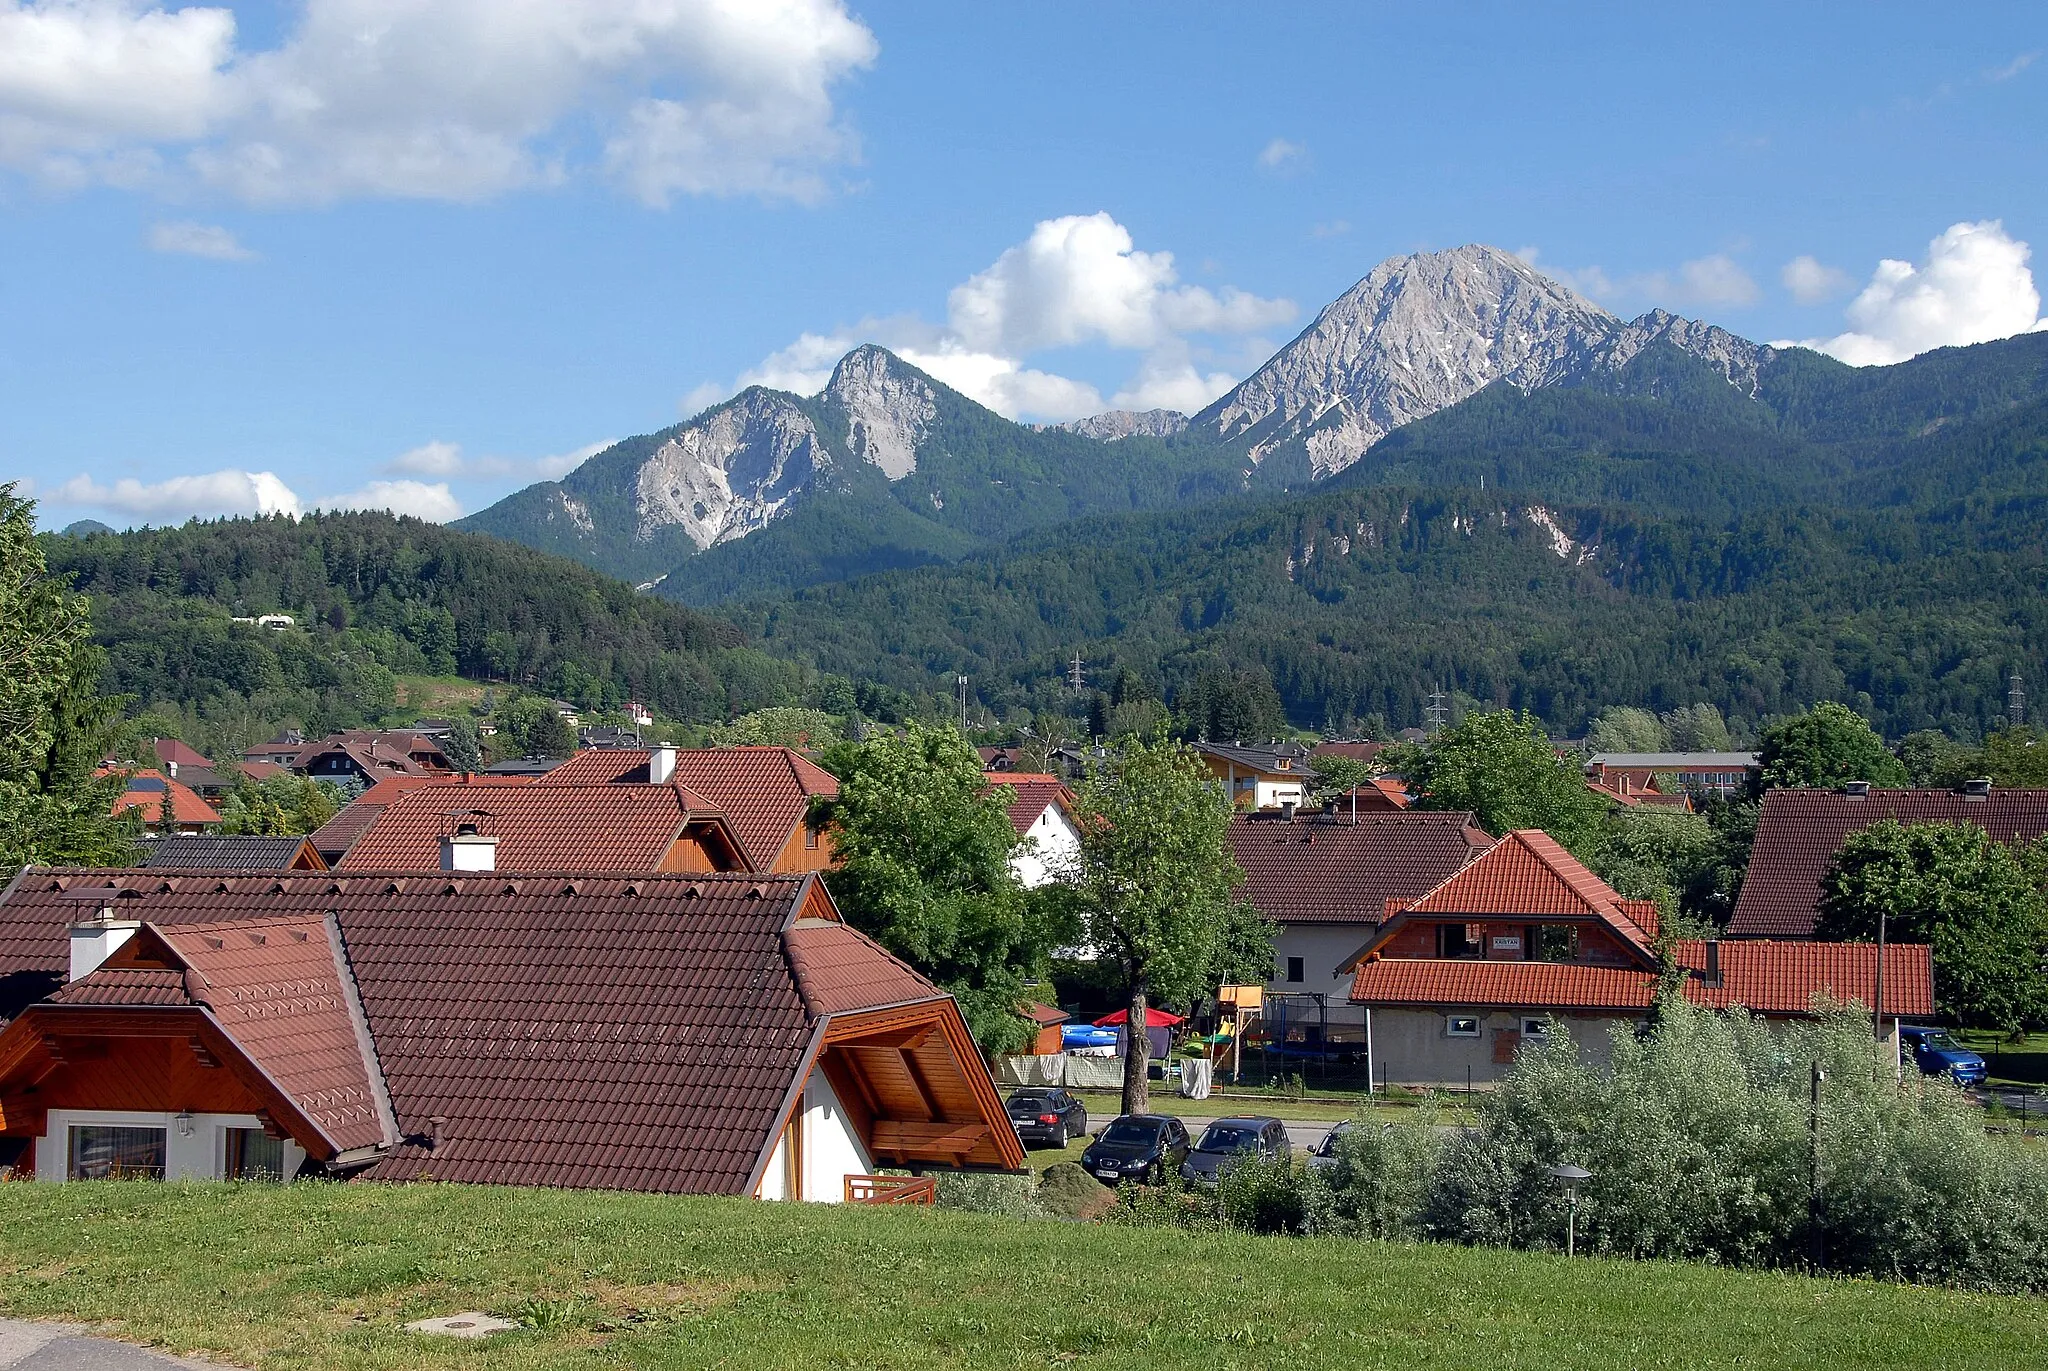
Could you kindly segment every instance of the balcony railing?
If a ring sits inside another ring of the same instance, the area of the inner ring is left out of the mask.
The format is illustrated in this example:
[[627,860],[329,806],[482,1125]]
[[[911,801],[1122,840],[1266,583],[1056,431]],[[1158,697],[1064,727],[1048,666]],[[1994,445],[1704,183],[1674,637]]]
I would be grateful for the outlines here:
[[844,1178],[844,1201],[850,1204],[894,1205],[901,1204],[934,1205],[936,1198],[936,1181],[929,1177],[874,1175],[849,1175]]

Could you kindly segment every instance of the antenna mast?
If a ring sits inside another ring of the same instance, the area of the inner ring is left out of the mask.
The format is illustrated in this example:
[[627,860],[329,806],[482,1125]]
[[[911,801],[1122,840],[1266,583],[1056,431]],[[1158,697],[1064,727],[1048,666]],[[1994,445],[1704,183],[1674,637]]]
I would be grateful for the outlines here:
[[1069,663],[1066,678],[1067,683],[1072,689],[1079,691],[1085,689],[1086,682],[1082,656],[1077,652]]
[[1446,724],[1449,711],[1446,701],[1446,694],[1439,683],[1426,698],[1429,702],[1424,712],[1427,730],[1432,736],[1441,732]]
[[2011,727],[2017,729],[2024,725],[2026,717],[2026,699],[2021,674],[2015,669],[2010,677],[2008,695],[2008,720]]

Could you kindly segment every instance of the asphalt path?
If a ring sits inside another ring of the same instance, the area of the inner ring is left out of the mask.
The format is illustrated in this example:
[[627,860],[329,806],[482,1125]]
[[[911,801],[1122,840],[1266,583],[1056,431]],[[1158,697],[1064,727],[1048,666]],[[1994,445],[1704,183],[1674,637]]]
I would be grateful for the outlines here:
[[218,1364],[168,1356],[109,1339],[89,1336],[83,1326],[0,1319],[0,1371],[220,1371]]

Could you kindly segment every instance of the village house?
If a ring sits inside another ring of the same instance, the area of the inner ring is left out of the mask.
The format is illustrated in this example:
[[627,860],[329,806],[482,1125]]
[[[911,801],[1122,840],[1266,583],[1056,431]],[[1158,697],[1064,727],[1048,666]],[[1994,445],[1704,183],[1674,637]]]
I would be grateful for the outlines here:
[[1756,752],[1594,753],[1583,767],[1587,778],[1598,789],[1623,797],[1653,795],[1675,798],[1692,791],[1726,796],[1743,793],[1760,770]]
[[1360,812],[1354,823],[1347,807],[1328,810],[1265,811],[1232,816],[1227,832],[1231,854],[1247,878],[1237,894],[1278,926],[1269,990],[1276,993],[1319,993],[1345,999],[1339,966],[1377,931],[1390,900],[1417,897],[1462,868],[1493,841],[1467,812]]
[[1047,773],[989,772],[984,775],[991,785],[1009,786],[1015,792],[1007,811],[1020,840],[1010,859],[1010,867],[1024,888],[1035,889],[1050,883],[1079,854],[1080,836],[1075,817],[1073,792],[1060,779]]
[[[401,796],[421,787],[445,781],[449,778],[422,775],[388,777],[369,787],[344,806],[325,824],[307,837],[329,868],[337,866],[385,808]],[[465,785],[525,784],[530,778],[469,774],[462,779]]]
[[[133,811],[149,831],[159,833],[200,833],[218,827],[223,821],[221,814],[189,787],[155,770],[125,771],[124,791],[112,803],[111,812],[116,815]],[[118,768],[101,767],[94,773],[98,776],[116,775]]]
[[267,836],[208,834],[145,835],[137,841],[142,851],[137,867],[263,871],[324,871],[330,867],[313,844],[304,836]]
[[765,745],[742,745],[710,748],[602,749],[582,752],[534,780],[538,787],[676,785],[686,788],[724,816],[750,870],[792,872],[825,870],[832,861],[830,834],[815,820],[813,801],[837,798],[838,780],[791,748]]
[[1985,781],[1970,781],[1955,789],[1877,789],[1855,782],[1837,789],[1774,789],[1764,794],[1749,866],[1726,932],[1729,938],[1811,939],[1822,899],[1821,879],[1851,832],[1888,819],[1903,823],[1960,822],[1975,824],[2000,843],[2027,844],[2048,831],[2048,790],[1997,789]]
[[[1567,1032],[1588,1059],[1605,1060],[1612,1024],[1641,1022],[1655,1003],[1659,978],[1657,905],[1622,897],[1541,831],[1520,829],[1503,837],[1476,860],[1419,897],[1389,902],[1386,921],[1343,965],[1352,973],[1351,1000],[1367,1010],[1374,1078],[1396,1083],[1449,1084],[1493,1082],[1506,1072],[1522,1042]],[[1928,947],[1895,943],[1884,951],[1882,1001],[1878,997],[1876,945],[1855,943],[1678,941],[1673,946],[1687,1000],[1713,1008],[1739,1007],[1770,1018],[1802,1017],[1823,1001],[1881,1010],[1891,1054],[1898,1051],[1900,1021],[1933,1015],[1932,962]]]
[[1314,780],[1310,768],[1311,751],[1301,744],[1275,740],[1264,744],[1196,742],[1193,746],[1214,777],[1223,784],[1234,808],[1264,810],[1306,803]]
[[889,1189],[882,1167],[1022,1169],[1025,1156],[955,1002],[841,920],[822,882],[810,875],[618,875],[388,871],[302,875],[28,868],[0,898],[0,1167],[55,1181],[98,1178],[425,1180],[842,1201]]
[[293,771],[321,780],[358,781],[367,786],[391,776],[447,776],[455,770],[437,742],[423,734],[410,731],[374,731],[350,730],[302,746],[287,764]]

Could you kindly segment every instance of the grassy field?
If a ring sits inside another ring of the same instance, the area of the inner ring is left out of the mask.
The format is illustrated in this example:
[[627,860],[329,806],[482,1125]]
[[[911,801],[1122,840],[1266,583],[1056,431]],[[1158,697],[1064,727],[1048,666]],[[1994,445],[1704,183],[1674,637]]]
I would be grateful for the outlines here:
[[[0,1185],[0,1313],[91,1322],[122,1337],[253,1366],[348,1371],[355,1368],[782,1368],[1278,1368],[1429,1367],[1436,1371],[1637,1371],[1649,1368],[2021,1368],[2048,1362],[2048,1302],[1672,1265],[1538,1257],[1499,1251],[1238,1237],[1005,1220],[958,1213],[430,1186],[197,1186],[136,1184]],[[526,1316],[537,1325],[479,1345],[434,1340],[402,1331],[403,1321],[473,1308]]]
[[1987,1031],[1961,1030],[1954,1036],[1985,1058],[1993,1083],[2038,1087],[2048,1083],[2048,1034],[2032,1034],[2017,1042],[2009,1041],[2004,1034]]
[[[1290,1098],[1238,1095],[1224,1089],[1203,1100],[1183,1099],[1155,1082],[1150,1104],[1153,1111],[1188,1118],[1216,1118],[1235,1114],[1268,1115],[1291,1121],[1333,1123],[1356,1118],[1387,1122],[1414,1122],[1421,1100],[1398,1097],[1391,1101],[1378,1100],[1365,1105],[1361,1095]],[[1072,1092],[1086,1103],[1092,1117],[1114,1116],[1121,1108],[1121,1093],[1113,1091],[1077,1090]],[[1459,1108],[1457,1096],[1447,1096],[1439,1103],[1438,1122],[1460,1124],[1471,1121],[1467,1112]]]

